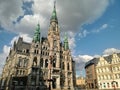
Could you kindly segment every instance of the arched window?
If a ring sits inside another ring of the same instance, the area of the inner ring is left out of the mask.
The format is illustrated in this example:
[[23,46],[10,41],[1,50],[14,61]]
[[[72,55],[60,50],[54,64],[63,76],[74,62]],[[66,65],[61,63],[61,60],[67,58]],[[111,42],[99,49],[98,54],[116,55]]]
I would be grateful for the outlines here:
[[34,50],[34,54],[36,54],[36,50]]
[[37,66],[37,57],[34,57],[33,62],[33,66]]
[[62,62],[62,69],[64,69],[64,62]]
[[53,62],[53,67],[56,67],[56,59],[54,59]]
[[43,58],[41,58],[40,61],[40,67],[43,67]]
[[46,59],[45,62],[45,67],[48,67],[48,59]]
[[20,75],[22,75],[22,70],[20,70]]
[[39,50],[37,50],[36,53],[39,54]]
[[24,59],[24,67],[27,67],[28,61],[27,59]]
[[44,52],[42,52],[42,55],[44,55]]
[[18,62],[18,66],[21,67],[22,67],[22,60],[23,62],[22,58],[19,58]]
[[47,53],[46,51],[46,55],[47,57]]
[[69,62],[67,65],[67,69],[69,70]]

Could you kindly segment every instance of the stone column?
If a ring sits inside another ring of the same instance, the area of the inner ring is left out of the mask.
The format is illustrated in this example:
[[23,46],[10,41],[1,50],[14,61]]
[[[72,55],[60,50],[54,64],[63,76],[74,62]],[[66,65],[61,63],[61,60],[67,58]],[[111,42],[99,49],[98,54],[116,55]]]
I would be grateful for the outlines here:
[[67,63],[67,56],[65,54],[65,89],[68,89],[68,76]]
[[56,67],[59,68],[60,68],[60,56],[58,52],[57,53],[56,63]]
[[45,68],[45,59],[43,57],[43,68]]
[[70,78],[71,80],[70,79],[71,85],[70,83],[71,90],[74,90],[73,81],[73,75],[72,73]]

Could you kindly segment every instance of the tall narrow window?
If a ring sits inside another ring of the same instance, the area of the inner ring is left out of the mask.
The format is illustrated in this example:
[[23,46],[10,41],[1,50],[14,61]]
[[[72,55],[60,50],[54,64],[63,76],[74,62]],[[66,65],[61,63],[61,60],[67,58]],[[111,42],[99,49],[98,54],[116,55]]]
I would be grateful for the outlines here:
[[40,67],[43,67],[43,58],[41,58],[40,61]]
[[56,59],[54,59],[53,62],[53,67],[56,67]]
[[28,60],[26,58],[24,61],[24,67],[27,67]]
[[67,69],[69,70],[69,62],[67,65]]
[[37,50],[36,53],[39,54],[39,50]]
[[22,67],[22,59],[20,57],[18,61],[18,66],[21,67]]
[[48,67],[48,59],[46,59],[45,62],[45,67]]
[[37,66],[37,57],[34,57],[33,62],[33,66]]
[[64,62],[62,62],[62,69],[64,69]]

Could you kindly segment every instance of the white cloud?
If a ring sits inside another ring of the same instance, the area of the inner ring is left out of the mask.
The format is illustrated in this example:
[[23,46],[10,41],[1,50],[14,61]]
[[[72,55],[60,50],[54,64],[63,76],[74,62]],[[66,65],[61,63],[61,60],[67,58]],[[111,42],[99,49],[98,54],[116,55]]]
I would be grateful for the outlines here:
[[106,29],[108,26],[108,24],[103,24],[101,29]]
[[91,33],[98,33],[103,30],[107,30],[106,29],[108,26],[108,24],[103,24],[102,26],[97,29],[92,31]]
[[10,2],[7,0],[0,0],[0,17],[1,17],[0,21],[0,25],[4,28],[9,30],[14,27],[13,26],[12,22],[16,20],[18,17],[23,15],[24,14],[22,8],[22,0],[10,0]]
[[108,48],[104,50],[103,55],[105,56],[106,55],[110,55],[114,53],[120,53],[120,50],[115,48]]
[[92,57],[94,56],[86,55],[78,55],[78,56],[74,58],[76,62],[80,62],[81,61],[86,62],[94,58]]
[[0,75],[1,75],[3,67],[5,63],[6,54],[4,53],[0,53]]
[[106,29],[108,26],[108,24],[103,24],[102,26],[97,29],[93,30],[90,31],[82,28],[81,29],[78,35],[79,37],[79,41],[81,38],[85,38],[88,34],[94,33],[98,33],[102,31],[102,30],[106,30]]
[[40,23],[40,27],[42,32],[42,34],[46,35],[44,34],[48,32],[47,31],[49,30],[44,30],[45,27],[47,29],[48,27],[48,25],[45,18],[42,16],[38,14],[34,14],[36,15],[25,15],[24,18],[19,22],[21,23],[17,23],[14,28],[16,31],[16,32],[21,33],[25,33],[31,35],[33,35],[35,29],[38,23]]
[[[42,31],[44,36],[46,32],[47,32],[49,24],[50,17],[53,9],[53,0],[34,0],[32,6],[33,15],[26,15],[22,18],[20,22],[15,25],[12,23],[14,20],[15,22],[18,17],[23,15],[22,4],[23,6],[22,0],[11,0],[12,1],[8,3],[8,1],[7,0],[4,0],[0,1],[0,10],[1,8],[0,14],[1,18],[0,22],[3,27],[9,29],[7,30],[12,30],[13,32],[33,34],[33,29],[34,31],[35,25],[39,22],[40,22]],[[59,25],[64,29],[61,29],[61,31],[71,31],[75,33],[81,25],[86,23],[90,23],[94,21],[100,17],[104,12],[109,4],[109,0],[88,0],[78,0],[74,1],[70,0],[61,0],[57,1],[57,13],[59,21]],[[23,0],[23,1],[27,1],[29,2],[33,0]]]
[[10,46],[4,45],[3,50],[3,51],[7,56],[9,54]]
[[90,32],[86,31],[88,30],[83,30],[81,29],[80,33],[77,35],[81,38],[83,38],[87,36]]
[[83,70],[86,62],[94,58],[92,57],[94,56],[86,55],[77,55],[79,56],[74,56],[74,60],[76,63],[76,70],[78,71]]
[[8,54],[9,54],[10,46],[4,45],[3,49],[3,53],[0,53],[0,75],[2,72],[2,70],[5,63],[5,60]]
[[75,47],[76,46],[75,41],[75,34],[72,32],[68,32],[68,40],[70,48],[71,49],[73,50]]

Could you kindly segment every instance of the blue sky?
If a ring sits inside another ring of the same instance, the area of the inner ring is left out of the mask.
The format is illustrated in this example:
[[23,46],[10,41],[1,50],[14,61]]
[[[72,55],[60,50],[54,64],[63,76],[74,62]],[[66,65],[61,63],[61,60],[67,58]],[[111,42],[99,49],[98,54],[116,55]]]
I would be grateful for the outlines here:
[[[81,45],[80,46],[75,48],[78,49],[78,47],[80,51],[77,51],[78,55],[79,53],[93,55],[98,54],[102,54],[103,51],[107,48],[114,48],[112,47],[119,49],[120,49],[120,40],[119,42],[120,34],[120,16],[119,18],[120,13],[119,11],[120,5],[120,1],[118,0],[116,0],[116,1],[108,6],[106,10],[100,18],[95,21],[95,22],[91,24],[85,25],[82,26],[83,29],[89,31],[87,32],[92,32],[86,36],[86,37],[79,40],[79,35],[76,36],[76,42],[78,42],[77,44]],[[103,26],[103,25],[107,25],[105,29],[101,30],[98,32],[94,32],[94,33],[91,31],[99,29],[98,30]]]
[[[61,32],[61,36],[63,36],[63,33],[66,32],[68,33],[70,47],[73,57],[76,62],[76,66],[77,76],[81,75],[85,76],[84,67],[84,63],[97,56],[105,55],[107,54],[111,54],[114,52],[120,52],[120,40],[119,42],[120,34],[120,11],[119,13],[120,5],[120,0],[88,0],[78,0],[74,1],[70,0],[63,1],[65,0],[57,0],[57,14],[59,22]],[[1,8],[0,17],[1,17],[0,24],[0,62],[1,60],[0,67],[0,72],[5,62],[5,57],[8,55],[10,47],[12,47],[13,41],[17,39],[20,35],[23,37],[25,41],[29,41],[30,42],[34,32],[34,30],[38,22],[40,23],[42,36],[46,36],[47,34],[49,23],[50,18],[53,8],[53,1],[55,0],[26,0],[20,1],[22,0],[15,1],[17,0],[11,0],[10,4],[6,1],[0,1],[0,10]]]

